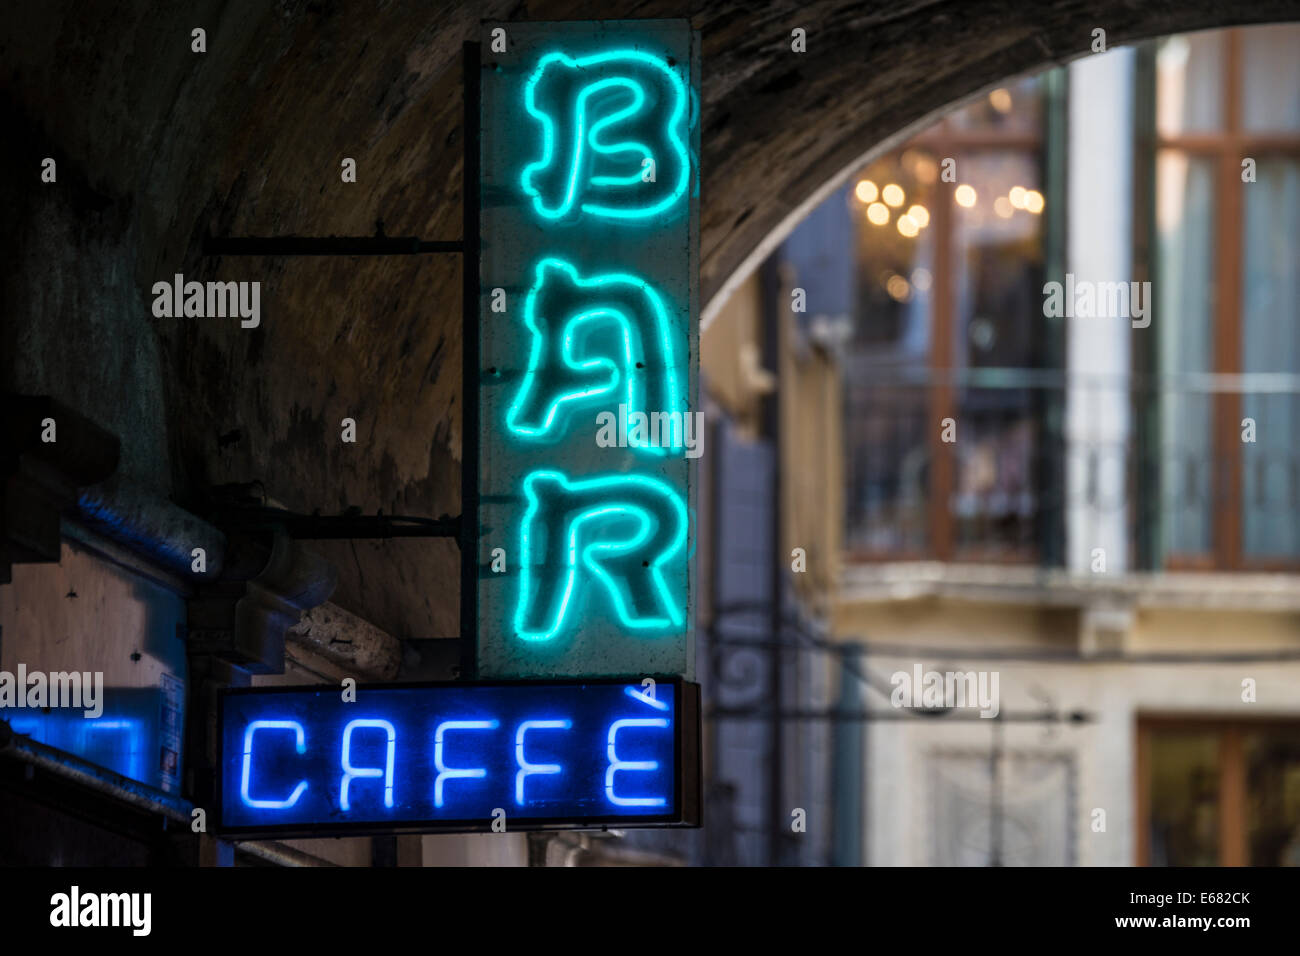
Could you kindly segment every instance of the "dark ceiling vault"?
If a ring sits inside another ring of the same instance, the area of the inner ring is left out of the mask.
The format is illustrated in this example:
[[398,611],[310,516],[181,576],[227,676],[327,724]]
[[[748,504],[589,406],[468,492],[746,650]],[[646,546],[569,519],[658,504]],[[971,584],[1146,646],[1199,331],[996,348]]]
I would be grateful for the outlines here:
[[[754,249],[818,187],[881,142],[942,107],[1005,77],[1085,53],[1098,26],[1111,46],[1138,38],[1223,25],[1300,19],[1300,2],[964,2],[538,3],[441,5],[423,0],[356,2],[47,3],[22,0],[7,7],[0,49],[0,106],[5,124],[3,310],[0,368],[9,389],[54,396],[120,436],[122,474],[192,507],[210,485],[257,478],[283,507],[433,515],[458,512],[460,264],[451,255],[376,259],[215,259],[200,255],[203,234],[365,235],[382,220],[384,233],[445,240],[460,235],[460,44],[479,35],[479,20],[689,16],[702,32],[704,55],[702,238],[702,298],[707,302]],[[457,553],[449,540],[323,544],[340,573],[335,601],[401,637],[452,636],[457,629]],[[222,319],[157,319],[151,313],[151,286],[180,272],[188,279],[261,280],[263,320],[256,330]],[[57,159],[58,184],[40,184],[40,161]],[[357,444],[338,440],[343,417],[357,420]],[[339,181],[342,158],[357,159],[357,183]],[[207,30],[207,53],[191,52],[192,28]],[[791,52],[790,33],[806,29],[808,53]]]

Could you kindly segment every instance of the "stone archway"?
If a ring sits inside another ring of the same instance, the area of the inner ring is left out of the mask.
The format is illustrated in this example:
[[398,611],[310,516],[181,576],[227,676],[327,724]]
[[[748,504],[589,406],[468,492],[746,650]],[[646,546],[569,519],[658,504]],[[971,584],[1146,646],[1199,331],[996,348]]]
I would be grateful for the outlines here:
[[[458,511],[460,375],[458,266],[454,260],[249,260],[221,263],[200,256],[202,234],[369,234],[381,219],[387,234],[447,238],[459,233],[459,46],[477,32],[479,19],[581,18],[591,7],[578,2],[493,3],[440,9],[410,0],[385,5],[244,2],[213,3],[197,13],[138,3],[123,11],[30,5],[6,18],[1,108],[18,148],[4,157],[5,328],[0,333],[0,377],[16,392],[53,395],[122,437],[122,474],[188,505],[208,485],[260,478],[273,497],[296,510],[361,508],[433,515]],[[1203,0],[1180,3],[943,2],[611,2],[599,5],[602,18],[689,16],[702,32],[704,51],[702,234],[702,300],[719,301],[732,277],[743,272],[816,194],[873,149],[882,149],[941,109],[999,80],[1084,53],[1101,27],[1110,46],[1166,33],[1300,18],[1300,2],[1264,0],[1245,10]],[[446,541],[419,545],[337,544],[325,550],[341,572],[336,601],[400,636],[439,637],[456,633],[456,549]],[[147,290],[178,272],[191,277],[262,281],[264,328],[245,335],[236,327],[155,320]],[[59,159],[59,188],[32,186],[45,155]],[[342,417],[355,417],[363,438],[351,447],[333,440]],[[345,156],[357,161],[357,183],[341,186],[337,169]],[[794,28],[807,30],[808,53],[791,52]],[[190,49],[194,27],[207,29],[206,53]]]

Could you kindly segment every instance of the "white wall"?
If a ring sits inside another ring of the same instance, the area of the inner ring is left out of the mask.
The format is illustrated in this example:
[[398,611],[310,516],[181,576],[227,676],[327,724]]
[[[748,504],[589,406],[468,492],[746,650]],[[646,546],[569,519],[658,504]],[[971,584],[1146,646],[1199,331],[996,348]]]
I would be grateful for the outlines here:
[[[925,667],[937,670],[999,670],[1002,712],[1041,709],[1046,697],[1057,711],[1088,710],[1096,719],[1088,725],[1003,724],[1005,750],[1067,756],[1073,765],[1069,791],[1073,796],[1067,824],[1073,833],[1072,859],[1076,865],[1131,866],[1136,861],[1136,731],[1138,714],[1181,712],[1233,720],[1282,716],[1300,720],[1300,701],[1293,689],[1300,681],[1300,663],[1222,664],[1063,663],[1053,664],[968,660],[955,661],[922,660]],[[936,750],[968,750],[987,759],[994,733],[993,720],[955,722],[945,717],[919,717],[905,721],[878,721],[870,726],[867,739],[869,828],[865,843],[869,865],[928,865],[934,862],[938,838],[932,761]],[[874,658],[871,667],[887,677],[894,669],[910,670],[912,660]],[[1241,680],[1249,676],[1257,681],[1258,703],[1241,702]],[[1106,810],[1106,833],[1094,833],[1091,826],[1093,808]],[[964,831],[972,842],[980,840],[982,820],[970,819]],[[890,707],[887,699],[874,692],[869,695],[872,708]],[[1025,796],[1010,785],[1003,795],[1011,803]],[[1055,845],[1063,834],[1043,834],[1043,843]]]
[[[1088,572],[1094,547],[1106,550],[1106,572],[1122,572],[1128,565],[1124,471],[1123,447],[1129,432],[1128,395],[1130,348],[1131,319],[1123,318],[1066,318],[1067,360],[1071,384],[1067,391],[1066,435],[1070,448],[1067,460],[1067,566],[1076,571]],[[1127,48],[1076,60],[1069,67],[1068,228],[1066,271],[1079,281],[1122,282],[1131,281],[1132,145],[1134,53]],[[1097,459],[1097,505],[1087,503],[1088,449],[1106,449]]]

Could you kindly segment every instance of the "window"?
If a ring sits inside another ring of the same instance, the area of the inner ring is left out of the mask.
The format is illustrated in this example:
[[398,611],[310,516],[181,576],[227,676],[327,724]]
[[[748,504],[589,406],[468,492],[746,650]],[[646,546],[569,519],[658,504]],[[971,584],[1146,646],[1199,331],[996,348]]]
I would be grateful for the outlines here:
[[1139,722],[1138,743],[1139,818],[1138,865],[1199,866],[1222,865],[1300,866],[1300,722],[1228,722],[1151,718]]
[[[920,134],[900,150],[876,160],[851,181],[842,199],[852,207],[856,225],[856,312],[844,368],[847,484],[846,547],[857,558],[933,557],[942,560],[1033,560],[1038,552],[1044,506],[1038,472],[1043,450],[1043,390],[1029,387],[1024,370],[1043,367],[1048,353],[1042,310],[1045,198],[1042,153],[1042,79],[1030,76],[993,91]],[[946,418],[962,430],[960,442],[941,425]]]
[[[833,231],[811,218],[806,228],[821,237],[823,259],[837,259],[852,279],[835,285],[836,316],[844,313],[845,550],[851,559],[1066,563],[1065,533],[1126,536],[1125,568],[1297,570],[1300,562],[1300,380],[1300,105],[1299,24],[1177,35],[1141,47],[1124,78],[1135,105],[1136,127],[1116,119],[1113,136],[1134,138],[1131,206],[1106,189],[1066,211],[1066,180],[1089,170],[1066,171],[1069,117],[1062,69],[1009,82],[971,102],[861,171],[826,204],[847,219]],[[1095,372],[1087,350],[1066,357],[1066,338],[1077,344],[1079,325],[1045,315],[1044,283],[1071,273],[1064,220],[1083,222],[1105,203],[1134,228],[1130,281],[1150,280],[1151,323],[1114,346],[1132,357],[1132,366]],[[800,280],[811,286],[820,278],[800,268]]]
[[1161,549],[1166,567],[1287,568],[1300,560],[1300,464],[1293,446],[1300,424],[1300,141],[1300,63],[1295,57],[1300,25],[1273,25],[1170,37],[1157,43],[1155,55],[1155,201],[1154,246],[1157,364],[1160,386],[1160,448]]

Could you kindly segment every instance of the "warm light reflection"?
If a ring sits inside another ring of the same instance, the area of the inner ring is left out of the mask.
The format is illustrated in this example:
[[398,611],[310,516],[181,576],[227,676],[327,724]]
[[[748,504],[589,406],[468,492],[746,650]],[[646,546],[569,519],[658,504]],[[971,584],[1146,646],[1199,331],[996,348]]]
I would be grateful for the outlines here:
[[997,215],[1002,218],[1010,218],[1015,211],[1014,207],[1007,197],[999,196],[994,203],[994,210]]
[[914,174],[919,182],[927,185],[932,184],[936,181],[937,173],[937,165],[933,159],[923,154],[918,154],[915,165]]
[[930,215],[927,208],[919,204],[915,204],[908,209],[907,214],[916,224],[920,228],[924,228],[929,225]]
[[896,184],[890,183],[884,187],[881,193],[881,197],[885,203],[892,207],[900,207],[904,201],[905,197],[903,189]]
[[977,194],[973,187],[967,184],[962,184],[957,187],[954,193],[955,201],[960,205],[967,208],[971,208],[976,204],[977,198]]
[[873,224],[878,226],[887,223],[889,219],[889,212],[887,207],[883,204],[879,202],[873,202],[868,206],[867,213],[868,220]]
[[1027,190],[1021,186],[1014,186],[1009,192],[1008,197],[1012,206],[1018,209],[1025,209],[1025,198],[1027,194]]
[[911,289],[910,285],[906,279],[900,275],[896,274],[891,275],[886,285],[886,290],[889,295],[897,301],[905,301],[910,297]]
[[995,110],[1000,113],[1005,114],[1010,112],[1013,106],[1011,94],[1006,88],[999,88],[990,92],[989,97],[990,103]]
[[1042,212],[1045,204],[1044,198],[1040,192],[1036,190],[1028,190],[1025,196],[1025,207],[1030,213],[1038,214]]
[[870,203],[876,201],[878,194],[878,190],[875,183],[867,179],[863,179],[856,184],[855,193],[857,199],[864,203]]
[[904,236],[910,238],[914,237],[919,233],[919,228],[915,221],[908,215],[901,215],[897,222],[897,230]]
[[924,293],[930,289],[932,282],[932,276],[928,269],[918,267],[912,273],[911,278],[912,286],[918,291]]

